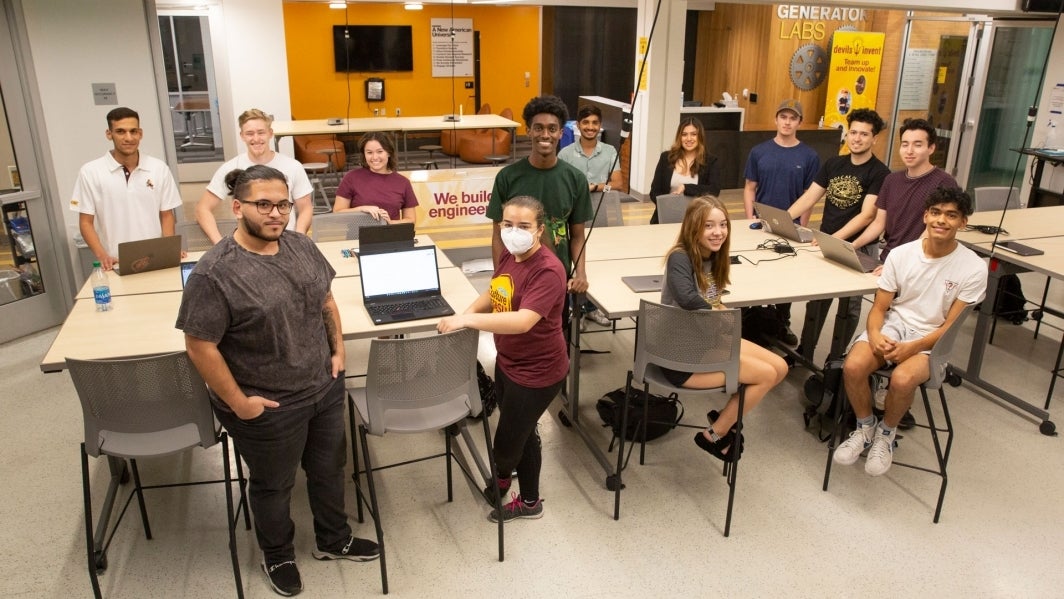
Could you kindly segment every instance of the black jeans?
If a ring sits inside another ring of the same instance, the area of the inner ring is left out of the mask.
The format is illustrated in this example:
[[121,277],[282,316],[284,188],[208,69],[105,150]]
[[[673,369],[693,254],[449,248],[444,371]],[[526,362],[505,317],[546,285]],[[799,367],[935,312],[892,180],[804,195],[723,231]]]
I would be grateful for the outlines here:
[[297,468],[301,464],[307,476],[307,487],[317,546],[321,549],[333,548],[352,535],[344,505],[346,450],[346,437],[344,425],[344,377],[342,371],[325,396],[315,404],[284,411],[268,410],[255,419],[244,421],[231,412],[216,411],[217,418],[227,430],[248,467],[249,475],[248,497],[255,524],[256,536],[267,565],[295,559],[293,540],[295,528],[290,516],[290,501]]
[[496,391],[499,405],[500,415],[493,446],[500,479],[508,478],[515,467],[519,478],[522,499],[529,501],[539,500],[539,479],[542,462],[540,437],[537,428],[538,420],[561,390],[565,378],[545,388],[528,388],[511,381],[497,365],[495,369]]

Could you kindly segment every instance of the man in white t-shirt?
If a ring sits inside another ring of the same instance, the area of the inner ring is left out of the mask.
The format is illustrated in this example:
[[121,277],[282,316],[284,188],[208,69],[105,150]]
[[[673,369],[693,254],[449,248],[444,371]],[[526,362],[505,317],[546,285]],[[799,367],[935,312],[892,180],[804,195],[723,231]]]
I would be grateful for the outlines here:
[[269,147],[273,137],[272,118],[260,109],[249,109],[238,117],[241,138],[247,148],[247,152],[239,155],[223,164],[215,173],[195,209],[196,220],[213,244],[232,231],[219,231],[214,213],[228,193],[225,183],[225,176],[234,169],[245,169],[256,164],[269,166],[283,173],[288,183],[289,199],[294,204],[295,218],[290,218],[286,229],[306,234],[310,229],[313,213],[311,195],[313,188],[301,164],[293,158],[276,152]]
[[[843,366],[843,379],[847,396],[857,419],[857,429],[836,449],[833,458],[839,464],[850,465],[857,461],[863,451],[869,449],[864,471],[873,476],[883,475],[891,467],[897,425],[912,404],[917,387],[931,377],[929,354],[934,345],[967,305],[981,301],[985,294],[988,273],[986,264],[970,249],[959,244],[955,234],[966,227],[968,217],[972,212],[972,201],[966,192],[954,187],[939,187],[926,198],[923,217],[925,232],[924,237],[897,247],[888,256],[879,280],[873,306],[867,320],[867,330],[854,341]],[[894,365],[882,419],[878,424],[874,415],[869,375],[888,364]]]
[[104,134],[114,147],[101,157],[82,166],[75,183],[70,208],[79,213],[79,229],[82,237],[104,269],[109,271],[118,261],[118,245],[125,242],[175,235],[175,209],[182,205],[176,182],[165,162],[138,152],[143,135],[138,113],[126,107],[112,109],[106,116],[108,128]]

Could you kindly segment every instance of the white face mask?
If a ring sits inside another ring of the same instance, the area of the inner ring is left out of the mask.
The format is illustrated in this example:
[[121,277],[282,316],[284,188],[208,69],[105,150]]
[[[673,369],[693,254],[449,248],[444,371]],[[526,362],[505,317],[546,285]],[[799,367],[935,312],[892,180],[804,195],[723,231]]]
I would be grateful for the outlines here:
[[503,227],[501,230],[501,238],[507,250],[512,254],[516,256],[523,254],[533,247],[534,241],[533,234],[529,231],[514,227]]

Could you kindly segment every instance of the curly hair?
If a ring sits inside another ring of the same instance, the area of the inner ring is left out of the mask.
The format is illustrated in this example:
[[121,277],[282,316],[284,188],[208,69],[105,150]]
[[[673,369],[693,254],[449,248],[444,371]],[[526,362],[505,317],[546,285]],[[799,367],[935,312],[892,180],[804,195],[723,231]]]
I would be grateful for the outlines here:
[[564,125],[568,119],[568,111],[566,106],[562,100],[558,97],[553,95],[545,95],[533,98],[525,105],[522,114],[526,127],[530,127],[532,119],[538,114],[550,114],[556,116],[560,124]]

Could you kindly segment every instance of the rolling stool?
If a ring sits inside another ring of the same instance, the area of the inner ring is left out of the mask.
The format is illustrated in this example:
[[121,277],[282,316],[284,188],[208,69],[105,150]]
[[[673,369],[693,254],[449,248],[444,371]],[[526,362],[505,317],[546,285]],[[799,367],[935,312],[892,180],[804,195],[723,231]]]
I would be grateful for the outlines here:
[[301,164],[309,178],[312,185],[312,204],[314,208],[314,213],[319,214],[331,212],[331,205],[320,177],[326,176],[332,163],[310,162]]
[[423,145],[419,148],[426,151],[429,153],[428,159],[420,162],[423,169],[439,169],[438,165],[434,159],[434,152],[442,149],[442,145]]
[[501,164],[509,161],[510,157],[509,155],[487,155],[483,157],[491,162],[492,166],[497,166]]

